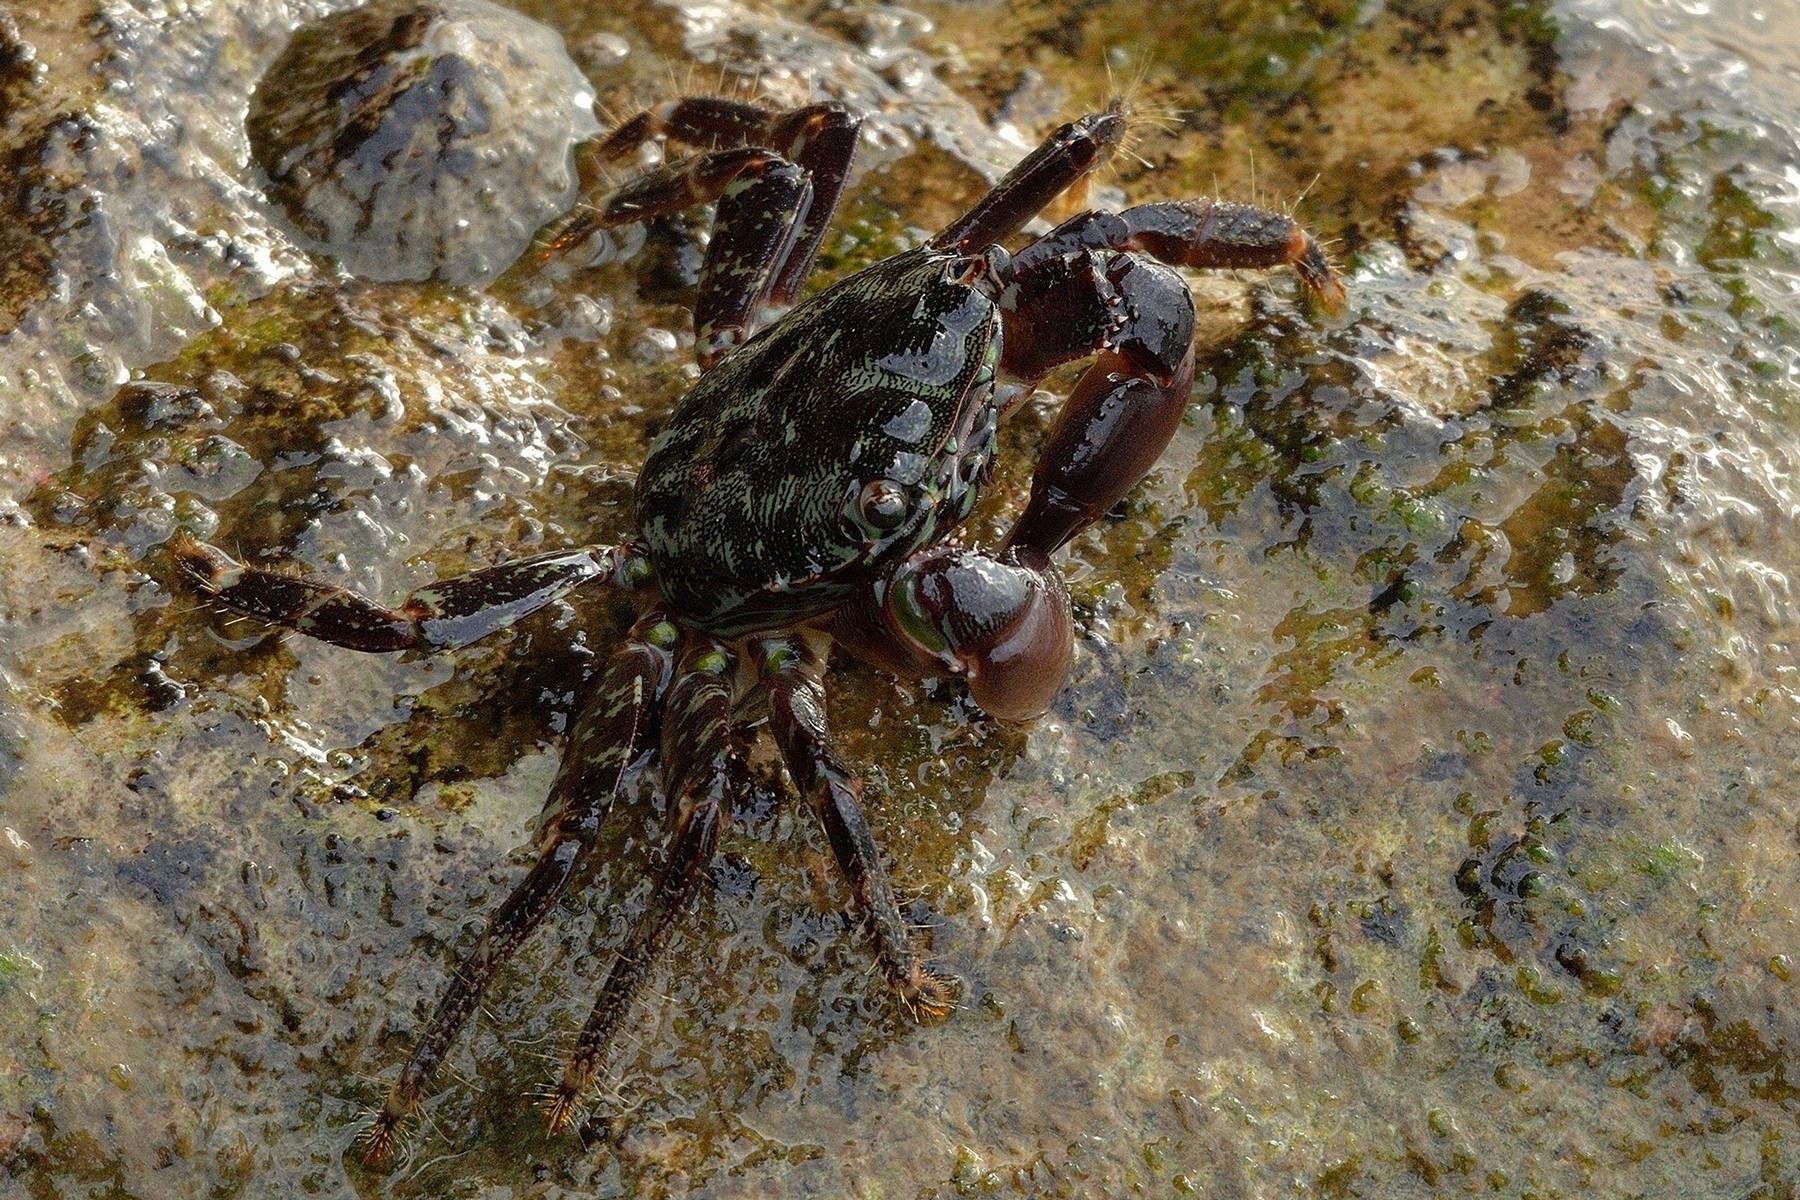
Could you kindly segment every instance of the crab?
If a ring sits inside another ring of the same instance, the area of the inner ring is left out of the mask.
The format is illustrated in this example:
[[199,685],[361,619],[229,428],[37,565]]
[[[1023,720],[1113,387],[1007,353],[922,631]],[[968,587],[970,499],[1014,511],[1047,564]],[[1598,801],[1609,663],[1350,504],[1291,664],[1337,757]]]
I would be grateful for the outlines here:
[[[1080,213],[1010,253],[1005,247],[1051,201],[1100,165],[1127,129],[1121,103],[1060,127],[963,215],[932,237],[801,301],[800,292],[844,186],[861,119],[833,102],[785,111],[719,98],[685,98],[639,114],[597,143],[599,157],[622,161],[659,138],[700,149],[639,176],[553,233],[546,254],[560,256],[599,228],[717,202],[693,313],[701,374],[651,448],[634,489],[635,536],[620,546],[586,546],[512,560],[415,590],[394,608],[342,587],[246,564],[187,536],[173,547],[176,564],[224,609],[360,652],[444,651],[493,633],[579,589],[621,587],[639,599],[642,613],[596,676],[572,724],[529,868],[466,954],[360,1147],[367,1165],[383,1162],[489,982],[581,874],[636,761],[654,748],[672,825],[660,881],[627,933],[543,1114],[553,1133],[569,1125],[732,817],[749,720],[765,716],[792,783],[818,817],[887,984],[916,1019],[940,1019],[952,1010],[956,987],[915,948],[861,805],[861,782],[832,752],[823,676],[831,644],[908,676],[958,676],[987,714],[1018,721],[1044,712],[1067,675],[1074,639],[1067,591],[1051,556],[1130,491],[1163,452],[1189,401],[1194,367],[1192,295],[1174,268],[1291,267],[1314,299],[1336,310],[1344,291],[1315,240],[1288,215],[1231,203],[1186,200]],[[963,546],[955,535],[989,475],[1000,417],[1055,366],[1094,358],[1053,421],[1024,508],[997,548]]]

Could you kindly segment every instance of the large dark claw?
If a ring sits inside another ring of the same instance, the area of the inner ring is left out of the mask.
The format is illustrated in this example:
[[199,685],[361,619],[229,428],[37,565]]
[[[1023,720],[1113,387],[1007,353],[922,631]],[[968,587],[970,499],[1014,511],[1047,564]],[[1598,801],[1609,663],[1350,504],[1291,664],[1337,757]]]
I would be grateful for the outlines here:
[[944,546],[918,553],[841,610],[832,633],[841,644],[869,662],[906,676],[949,675],[965,678],[975,701],[992,716],[1022,721],[1045,712],[1065,679],[1072,655],[1073,635],[1066,587],[1044,552],[1025,545],[992,555]]
[[1194,356],[1190,345],[1171,379],[1160,380],[1136,368],[1127,355],[1107,351],[1083,377],[1059,413],[1034,472],[1032,493],[1025,511],[1007,537],[1008,547],[1030,547],[1047,556],[1123,498],[1154,465],[1181,422],[1192,387]]

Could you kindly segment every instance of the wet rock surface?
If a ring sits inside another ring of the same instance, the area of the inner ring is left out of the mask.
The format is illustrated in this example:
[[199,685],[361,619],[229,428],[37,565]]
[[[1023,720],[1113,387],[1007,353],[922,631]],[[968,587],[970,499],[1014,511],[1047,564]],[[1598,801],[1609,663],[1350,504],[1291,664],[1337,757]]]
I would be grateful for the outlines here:
[[270,193],[317,248],[360,277],[381,280],[440,280],[477,285],[490,282],[522,255],[538,228],[567,211],[578,195],[573,149],[597,133],[592,88],[549,27],[486,0],[378,0],[301,26],[253,92],[246,124],[253,158],[268,176]]
[[[1096,61],[1130,72],[1146,123],[1097,198],[1289,198],[1345,265],[1351,303],[1338,319],[1298,310],[1286,280],[1198,280],[1206,331],[1191,416],[1153,477],[1066,555],[1081,633],[1075,672],[1050,715],[1025,727],[987,721],[959,694],[844,664],[831,677],[840,749],[865,771],[877,836],[966,1002],[946,1025],[917,1028],[883,994],[814,827],[767,758],[582,1137],[546,1138],[528,1099],[567,1047],[657,855],[655,801],[616,828],[595,877],[503,974],[394,1174],[362,1173],[345,1156],[482,914],[514,881],[575,695],[622,616],[598,596],[450,656],[358,656],[202,612],[166,557],[176,528],[385,596],[510,553],[616,538],[641,448],[688,382],[686,309],[699,221],[658,226],[599,269],[510,289],[345,282],[295,241],[256,184],[243,125],[253,85],[320,5],[19,14],[0,28],[8,248],[0,283],[0,1182],[34,1196],[118,1195],[1272,1195],[1773,1195],[1793,1188],[1797,841],[1794,599],[1800,247],[1792,23],[1764,9],[1648,4],[1165,7],[1143,33],[1113,10],[1024,3],[770,15],[698,0],[672,5],[537,7],[615,116],[667,95],[670,75],[759,84],[774,103],[843,96],[876,111],[868,154],[823,261],[827,277],[909,243],[959,209],[1042,128],[1109,95]],[[970,536],[995,537],[1047,420],[1036,405],[1012,420],[1001,478]]]

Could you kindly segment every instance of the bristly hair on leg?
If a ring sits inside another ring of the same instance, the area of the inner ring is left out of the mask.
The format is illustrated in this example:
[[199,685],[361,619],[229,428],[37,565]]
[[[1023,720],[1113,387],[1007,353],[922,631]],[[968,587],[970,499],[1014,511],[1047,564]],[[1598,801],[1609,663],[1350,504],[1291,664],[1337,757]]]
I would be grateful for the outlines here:
[[356,1159],[366,1168],[378,1168],[386,1166],[392,1159],[396,1150],[404,1148],[404,1141],[399,1134],[399,1125],[382,1119],[380,1108],[375,1110],[374,1118],[363,1125],[352,1143],[352,1149]]
[[[387,1168],[399,1153],[398,1167],[402,1170],[412,1161],[417,1140],[448,1142],[448,1134],[434,1113],[438,1104],[421,1102],[399,1119],[391,1119],[386,1116],[386,1107],[365,1109],[363,1127],[351,1143],[358,1160],[366,1169]],[[475,1078],[464,1073],[457,1078],[465,1086],[473,1085]],[[405,1137],[407,1125],[417,1125],[417,1138]]]
[[584,1126],[588,1121],[594,1102],[592,1098],[584,1099],[580,1096],[568,1096],[559,1084],[546,1081],[530,1090],[530,1101],[543,1114],[547,1128],[553,1133],[559,1132],[573,1124],[577,1128]]
[[389,1162],[396,1149],[406,1149],[396,1126],[385,1126],[379,1121],[382,1106],[359,1103],[356,1107],[356,1126],[358,1130],[351,1143],[350,1154],[366,1167],[382,1166]]
[[946,1019],[955,1009],[960,986],[954,978],[937,972],[920,960],[916,963],[913,977],[900,993],[900,998],[910,1017],[918,1024],[931,1024]]
[[[753,73],[747,75],[737,71],[722,57],[709,64],[693,61],[680,64],[665,62],[668,85],[666,89],[655,93],[653,99],[637,107],[646,108],[671,97],[714,97],[748,103],[758,103],[765,99],[763,92],[762,68],[759,64]],[[700,74],[710,65],[713,78],[709,81],[701,81]]]
[[1112,94],[1107,107],[1125,118],[1125,129],[1115,152],[1133,160],[1147,171],[1157,166],[1139,148],[1145,140],[1146,129],[1170,134],[1183,123],[1187,111],[1175,105],[1147,99],[1153,62],[1147,55],[1138,55],[1132,60],[1129,75],[1121,82],[1109,61],[1107,65],[1108,90]]
[[[1292,199],[1282,210],[1289,216],[1293,216],[1322,177],[1322,172],[1317,172],[1314,176]],[[1327,243],[1319,242],[1320,246]]]

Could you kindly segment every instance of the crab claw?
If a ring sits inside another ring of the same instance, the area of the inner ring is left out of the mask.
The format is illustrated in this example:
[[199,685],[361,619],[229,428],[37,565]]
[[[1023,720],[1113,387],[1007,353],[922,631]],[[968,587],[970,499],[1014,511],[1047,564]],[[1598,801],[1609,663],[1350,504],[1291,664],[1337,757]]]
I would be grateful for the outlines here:
[[989,715],[1022,721],[1046,711],[1067,674],[1074,644],[1068,596],[1060,575],[1042,552],[1030,547],[1011,547],[997,556],[953,547],[937,547],[919,552],[871,583],[840,610],[832,632],[838,642],[870,663],[906,676],[951,675],[966,678],[973,698]]

